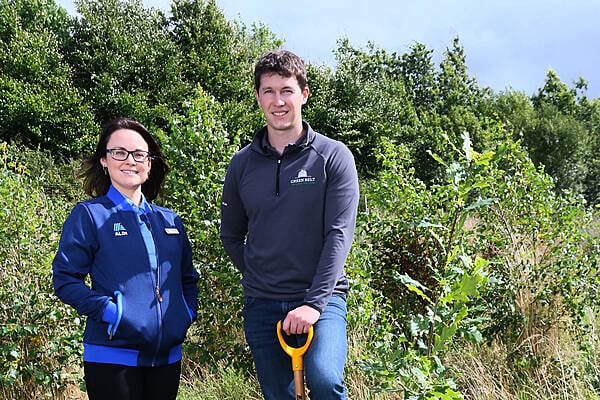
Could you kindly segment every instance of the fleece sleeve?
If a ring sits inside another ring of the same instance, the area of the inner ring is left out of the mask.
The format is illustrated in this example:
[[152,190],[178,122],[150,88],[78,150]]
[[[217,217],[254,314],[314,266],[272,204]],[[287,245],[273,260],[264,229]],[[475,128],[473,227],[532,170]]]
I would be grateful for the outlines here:
[[328,302],[336,283],[342,276],[345,263],[353,240],[359,197],[359,184],[354,159],[351,152],[345,146],[341,145],[328,161],[327,172],[328,179],[324,215],[324,242],[316,273],[311,286],[305,297],[305,303],[321,312]]
[[75,308],[80,315],[85,315],[98,321],[102,321],[102,316],[106,306],[111,299],[107,296],[98,294],[92,290],[85,284],[85,279],[94,263],[94,256],[98,247],[97,230],[87,209],[83,203],[78,203],[64,223],[58,249],[52,264],[52,276],[54,291],[58,298],[65,303]]
[[235,156],[228,168],[223,187],[221,206],[221,222],[220,237],[225,250],[238,270],[243,273],[245,268],[244,261],[245,242],[248,226],[248,222],[247,215],[240,197],[238,187],[238,179],[239,175],[236,171]]

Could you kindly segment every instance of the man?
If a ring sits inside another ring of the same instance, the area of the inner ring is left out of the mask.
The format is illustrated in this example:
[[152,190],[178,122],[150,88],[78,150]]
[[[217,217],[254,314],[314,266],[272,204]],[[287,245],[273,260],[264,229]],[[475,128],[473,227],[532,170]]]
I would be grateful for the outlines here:
[[278,50],[265,54],[254,67],[255,97],[265,116],[266,126],[256,132],[252,142],[234,155],[228,169],[223,188],[221,239],[225,249],[241,273],[244,290],[244,326],[246,339],[251,349],[263,395],[268,400],[295,399],[291,360],[280,347],[276,333],[276,322],[282,320],[282,329],[288,335],[306,335],[310,326],[314,326],[313,341],[304,357],[306,380],[312,399],[346,399],[343,374],[347,348],[346,333],[346,297],[348,282],[343,269],[353,238],[359,194],[357,172],[352,154],[343,144],[315,132],[302,118],[301,107],[306,103],[309,93],[304,62],[290,51]]

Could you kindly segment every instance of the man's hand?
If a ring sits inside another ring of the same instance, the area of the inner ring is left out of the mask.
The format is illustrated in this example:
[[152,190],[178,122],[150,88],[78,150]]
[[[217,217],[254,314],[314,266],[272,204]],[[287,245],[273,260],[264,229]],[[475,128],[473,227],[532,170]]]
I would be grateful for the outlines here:
[[309,327],[316,323],[320,316],[319,311],[307,305],[303,305],[289,312],[283,322],[282,327],[283,331],[288,335],[297,334],[308,333]]

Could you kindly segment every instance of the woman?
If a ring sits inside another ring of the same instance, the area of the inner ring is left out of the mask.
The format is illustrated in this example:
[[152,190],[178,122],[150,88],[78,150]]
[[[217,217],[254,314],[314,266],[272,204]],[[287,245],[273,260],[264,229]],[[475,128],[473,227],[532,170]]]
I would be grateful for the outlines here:
[[[198,274],[193,267],[191,247],[181,220],[173,211],[150,203],[159,193],[169,168],[156,141],[142,124],[127,118],[118,118],[105,125],[94,155],[85,163],[82,173],[85,191],[92,199],[77,204],[64,223],[58,250],[53,262],[53,281],[55,293],[63,302],[70,305],[87,318],[83,341],[84,349],[84,375],[89,399],[131,400],[138,399],[176,399],[181,369],[181,346],[188,328],[197,315]],[[89,274],[91,285],[86,285],[85,280]]]

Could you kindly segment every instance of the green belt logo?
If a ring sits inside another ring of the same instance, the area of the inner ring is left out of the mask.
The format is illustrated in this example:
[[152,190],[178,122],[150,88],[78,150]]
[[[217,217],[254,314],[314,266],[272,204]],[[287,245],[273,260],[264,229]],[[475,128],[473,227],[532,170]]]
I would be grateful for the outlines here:
[[309,176],[306,170],[302,169],[298,171],[297,177],[291,179],[290,182],[291,185],[300,185],[315,184],[316,182],[316,178],[312,176]]

